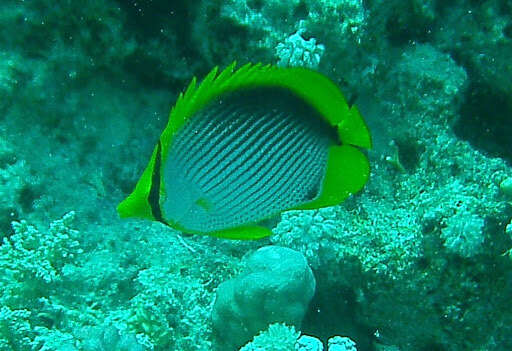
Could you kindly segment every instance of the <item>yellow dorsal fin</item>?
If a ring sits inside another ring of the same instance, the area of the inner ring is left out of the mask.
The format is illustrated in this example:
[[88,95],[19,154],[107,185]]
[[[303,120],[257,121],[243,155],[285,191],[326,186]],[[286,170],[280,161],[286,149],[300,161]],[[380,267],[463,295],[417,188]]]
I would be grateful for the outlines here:
[[191,116],[212,101],[223,94],[243,89],[262,87],[278,87],[288,89],[315,108],[328,123],[337,128],[342,143],[367,148],[371,148],[371,143],[369,131],[355,106],[350,108],[338,87],[329,79],[320,73],[301,67],[284,68],[270,65],[256,64],[249,63],[235,70],[236,63],[235,61],[218,74],[218,67],[213,68],[200,84],[196,85],[196,81],[194,77],[184,93],[180,94],[175,105],[171,110],[168,124],[161,136],[162,148],[164,159],[173,136]]

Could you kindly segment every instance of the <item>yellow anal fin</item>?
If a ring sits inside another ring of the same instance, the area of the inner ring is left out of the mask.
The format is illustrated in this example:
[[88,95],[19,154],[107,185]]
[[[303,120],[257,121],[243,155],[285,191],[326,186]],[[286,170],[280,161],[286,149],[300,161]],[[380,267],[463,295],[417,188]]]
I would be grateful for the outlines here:
[[272,234],[271,229],[267,228],[257,225],[249,225],[245,226],[242,226],[209,233],[207,234],[209,235],[221,238],[237,240],[251,240],[260,239],[268,236]]
[[368,159],[360,150],[355,147],[348,145],[330,146],[328,157],[326,173],[323,181],[320,194],[315,200],[295,208],[301,210],[318,208],[338,205],[348,197],[362,189],[369,177],[370,172]]

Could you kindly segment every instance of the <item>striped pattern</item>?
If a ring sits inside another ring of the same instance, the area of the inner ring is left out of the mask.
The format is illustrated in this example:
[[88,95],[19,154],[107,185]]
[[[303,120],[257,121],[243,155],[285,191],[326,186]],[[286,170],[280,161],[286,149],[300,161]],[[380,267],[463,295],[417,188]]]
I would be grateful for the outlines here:
[[169,155],[162,169],[166,197],[161,202],[163,217],[170,222],[176,223],[190,232],[208,233],[247,224],[253,224],[314,199],[319,193],[327,162],[328,147],[336,140],[332,131],[316,112],[301,100],[282,89],[266,88],[247,91],[222,97],[194,115],[175,136],[169,149]]

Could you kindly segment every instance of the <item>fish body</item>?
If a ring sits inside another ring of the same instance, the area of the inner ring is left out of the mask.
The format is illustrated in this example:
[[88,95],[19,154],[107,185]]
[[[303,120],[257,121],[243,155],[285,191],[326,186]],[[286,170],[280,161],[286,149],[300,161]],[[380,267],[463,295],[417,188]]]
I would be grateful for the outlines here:
[[219,73],[215,67],[198,86],[194,78],[184,93],[180,95],[170,114],[169,121],[158,141],[149,163],[133,191],[117,208],[121,217],[137,217],[160,221],[176,229],[189,233],[204,234],[233,239],[255,239],[271,235],[270,229],[262,225],[286,210],[299,209],[311,209],[335,205],[362,188],[369,176],[368,160],[359,148],[371,148],[370,134],[356,107],[348,105],[339,89],[327,78],[319,73],[303,68],[282,68],[269,65],[248,64],[236,70],[234,63]]

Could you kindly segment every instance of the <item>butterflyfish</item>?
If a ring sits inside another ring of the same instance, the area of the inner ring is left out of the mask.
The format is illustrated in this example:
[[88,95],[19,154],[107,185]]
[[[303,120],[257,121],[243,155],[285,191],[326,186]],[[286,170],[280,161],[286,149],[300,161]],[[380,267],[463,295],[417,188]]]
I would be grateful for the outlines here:
[[271,230],[262,223],[290,210],[303,210],[338,205],[350,195],[362,189],[369,176],[369,163],[363,149],[371,148],[371,138],[368,128],[355,105],[349,106],[340,90],[329,78],[313,70],[298,67],[286,68],[260,64],[247,64],[237,69],[235,62],[220,72],[216,66],[198,85],[194,77],[171,110],[168,122],[153,151],[149,162],[131,194],[117,206],[121,218],[136,217],[159,221],[184,233],[203,234],[234,239],[256,239],[271,235]]

